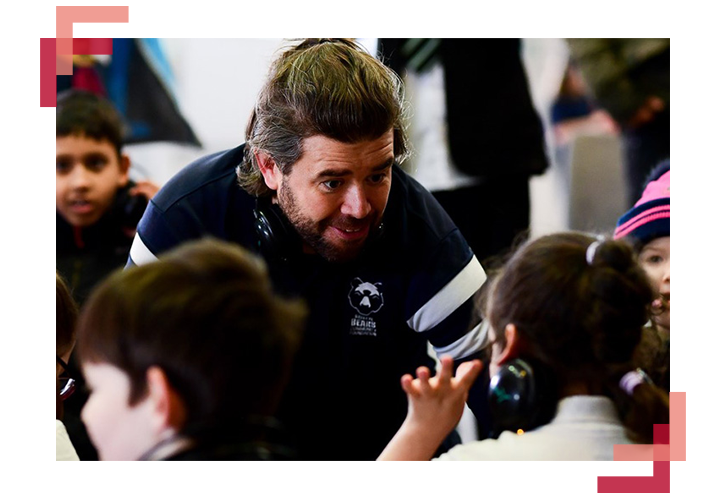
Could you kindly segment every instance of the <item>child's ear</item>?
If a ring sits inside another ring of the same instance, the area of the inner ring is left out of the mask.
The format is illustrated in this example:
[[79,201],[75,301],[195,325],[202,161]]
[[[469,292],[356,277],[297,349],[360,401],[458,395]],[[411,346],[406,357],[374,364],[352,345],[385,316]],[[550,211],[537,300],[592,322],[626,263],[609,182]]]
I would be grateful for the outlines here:
[[522,340],[514,324],[511,323],[506,325],[505,330],[505,338],[506,342],[499,356],[494,360],[498,366],[519,357],[522,349]]
[[178,393],[170,384],[168,378],[163,370],[157,366],[152,366],[147,371],[146,378],[153,416],[153,422],[154,428],[161,434],[171,428],[175,433],[180,430],[184,424],[186,417],[186,409],[182,400]]
[[280,185],[282,173],[271,156],[265,152],[259,151],[255,151],[254,153],[257,164],[268,188],[272,190],[277,191]]
[[119,158],[119,167],[121,174],[118,183],[118,187],[125,187],[129,180],[130,160],[129,156],[126,154],[121,154]]

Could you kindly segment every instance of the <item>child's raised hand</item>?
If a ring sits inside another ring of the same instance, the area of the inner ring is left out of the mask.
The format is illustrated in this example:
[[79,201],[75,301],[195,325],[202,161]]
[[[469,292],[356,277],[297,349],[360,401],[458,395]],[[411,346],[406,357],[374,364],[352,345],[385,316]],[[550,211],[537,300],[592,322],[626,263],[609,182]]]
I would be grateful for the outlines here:
[[444,356],[441,360],[441,369],[438,375],[432,378],[427,367],[419,367],[416,372],[416,380],[409,373],[402,377],[401,382],[403,389],[408,395],[409,406],[407,419],[414,425],[419,425],[446,435],[453,430],[461,417],[470,387],[483,368],[482,362],[478,360],[463,363],[457,368],[456,376],[452,377],[454,361],[450,356]]
[[454,361],[451,357],[445,356],[441,358],[441,372],[432,379],[427,367],[418,367],[416,380],[408,373],[401,378],[402,387],[408,396],[408,414],[402,426],[380,455],[378,460],[428,460],[433,456],[437,448],[448,434],[453,430],[461,417],[469,390],[483,367],[482,361],[476,360],[463,363],[457,368],[456,376],[452,377]]

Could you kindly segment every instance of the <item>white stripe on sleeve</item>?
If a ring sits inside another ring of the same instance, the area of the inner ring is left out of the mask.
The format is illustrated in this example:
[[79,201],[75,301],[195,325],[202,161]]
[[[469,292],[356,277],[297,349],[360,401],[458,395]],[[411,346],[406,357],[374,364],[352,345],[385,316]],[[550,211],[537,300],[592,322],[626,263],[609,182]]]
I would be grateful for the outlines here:
[[452,313],[475,293],[483,284],[486,280],[486,275],[478,260],[473,256],[470,262],[445,286],[416,312],[407,322],[408,326],[418,332],[426,331],[436,326]]
[[156,261],[159,260],[146,246],[140,237],[138,233],[136,233],[130,251],[131,260],[138,266]]
[[468,333],[464,336],[456,341],[446,346],[438,348],[434,347],[437,356],[448,355],[456,359],[463,358],[479,351],[486,341],[489,322],[485,319],[476,326]]

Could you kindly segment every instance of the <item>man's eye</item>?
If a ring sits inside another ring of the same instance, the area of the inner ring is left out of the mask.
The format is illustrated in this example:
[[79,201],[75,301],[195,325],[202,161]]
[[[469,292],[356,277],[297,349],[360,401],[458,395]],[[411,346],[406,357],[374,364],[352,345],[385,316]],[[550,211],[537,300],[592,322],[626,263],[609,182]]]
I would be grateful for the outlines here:
[[322,183],[328,190],[334,190],[341,186],[342,185],[342,181],[338,180],[329,180]]
[[376,184],[380,183],[386,178],[386,174],[374,174],[369,177],[369,181],[374,184]]

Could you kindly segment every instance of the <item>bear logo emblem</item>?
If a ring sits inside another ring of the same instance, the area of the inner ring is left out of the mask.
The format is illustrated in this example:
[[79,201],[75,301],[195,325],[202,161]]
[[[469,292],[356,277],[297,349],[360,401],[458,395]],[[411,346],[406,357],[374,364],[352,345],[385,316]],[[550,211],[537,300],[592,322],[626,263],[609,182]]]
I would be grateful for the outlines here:
[[351,289],[348,296],[350,304],[360,315],[367,316],[380,310],[383,305],[383,296],[379,289],[382,283],[371,283],[362,281],[360,278],[355,278],[351,284]]

